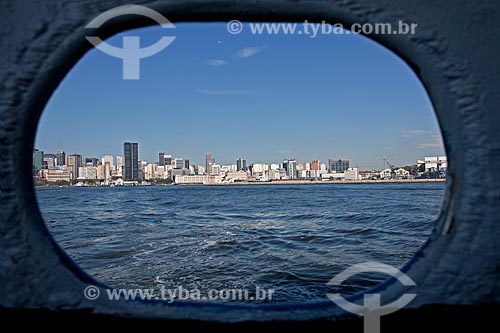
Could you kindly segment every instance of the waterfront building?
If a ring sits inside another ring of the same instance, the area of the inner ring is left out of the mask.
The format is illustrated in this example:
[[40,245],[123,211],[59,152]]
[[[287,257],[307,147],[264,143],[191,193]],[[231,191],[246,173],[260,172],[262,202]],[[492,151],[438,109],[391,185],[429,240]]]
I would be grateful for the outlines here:
[[125,180],[131,180],[139,178],[139,174],[138,151],[138,143],[129,142],[125,142],[124,145],[125,172]]
[[356,181],[361,180],[361,178],[358,171],[358,168],[348,168],[344,173],[344,179],[347,180],[352,181]]
[[346,170],[350,168],[350,160],[348,159],[338,158],[328,159],[328,171],[331,173],[342,173],[346,171]]
[[247,172],[242,170],[238,170],[240,171],[231,171],[227,172],[225,176],[225,180],[229,182],[240,181],[246,181],[248,178]]
[[46,173],[45,178],[48,182],[65,181],[70,182],[73,178],[72,172],[70,168],[61,168],[59,169],[50,169],[46,170]]
[[368,170],[366,171],[360,171],[359,173],[362,180],[372,180],[379,179],[380,177],[380,171],[372,170]]
[[344,180],[345,178],[345,173],[322,173],[321,175],[321,179],[324,180]]
[[218,184],[222,183],[222,178],[221,176],[199,175],[177,175],[175,178],[175,183],[178,184]]
[[385,180],[393,179],[392,178],[392,170],[390,169],[386,169],[380,172],[380,179]]
[[397,179],[409,179],[410,177],[410,172],[402,168],[400,168],[395,171],[395,175]]

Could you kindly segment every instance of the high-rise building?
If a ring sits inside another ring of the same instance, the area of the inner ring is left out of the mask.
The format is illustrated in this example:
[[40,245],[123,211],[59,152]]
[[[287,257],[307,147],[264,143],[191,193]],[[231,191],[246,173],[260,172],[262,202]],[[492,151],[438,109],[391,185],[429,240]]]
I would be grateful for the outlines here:
[[313,160],[312,163],[312,170],[317,171],[318,171],[320,167],[319,164],[319,160]]
[[116,158],[116,167],[117,175],[121,177],[123,177],[123,165],[124,165],[123,161],[123,157],[119,155],[117,155]]
[[124,144],[125,173],[125,180],[139,179],[139,174],[138,151],[138,143],[126,142]]
[[170,155],[166,155],[164,156],[165,162],[165,164],[163,165],[167,166],[171,166],[172,164],[172,156]]
[[93,167],[97,167],[99,160],[96,158],[92,157],[89,157],[85,158],[85,165],[89,164],[90,163]]
[[44,152],[40,150],[36,149],[34,149],[33,154],[33,166],[34,172],[38,172],[39,170],[43,169],[43,166]]
[[174,169],[189,169],[189,160],[187,159],[179,158],[175,158],[173,164]]
[[215,159],[212,155],[212,154],[207,152],[206,155],[206,163],[205,168],[208,172],[209,168],[210,163],[211,164],[215,164]]
[[165,154],[164,152],[160,152],[159,155],[159,161],[158,165],[160,166],[164,166],[165,164]]
[[339,158],[335,158],[333,159],[329,159],[328,162],[328,171],[331,173],[342,173],[346,171],[346,170],[350,168],[350,160],[348,159]]
[[44,151],[44,158],[51,158],[55,160],[56,158],[56,154],[49,153],[45,153]]
[[83,160],[82,155],[78,154],[67,155],[67,166],[71,168],[72,174],[73,179],[77,179],[78,175],[78,172],[79,168],[83,166]]
[[289,179],[293,179],[297,178],[297,160],[293,159],[289,159],[291,160],[285,160],[283,163],[283,168],[284,168]]
[[247,171],[247,163],[246,159],[240,158],[236,160],[237,170],[238,171]]
[[57,151],[56,158],[57,166],[61,166],[65,165],[66,160],[66,156],[65,152],[61,150],[62,151]]
[[111,178],[111,165],[109,161],[107,160],[105,161],[103,161],[103,166],[104,180],[110,180]]
[[104,166],[107,163],[109,163],[110,169],[111,170],[115,169],[114,168],[114,159],[112,155],[105,155],[101,157],[101,162]]
[[117,155],[116,158],[116,163],[117,169],[121,167],[122,165],[123,167],[123,157],[119,155]]

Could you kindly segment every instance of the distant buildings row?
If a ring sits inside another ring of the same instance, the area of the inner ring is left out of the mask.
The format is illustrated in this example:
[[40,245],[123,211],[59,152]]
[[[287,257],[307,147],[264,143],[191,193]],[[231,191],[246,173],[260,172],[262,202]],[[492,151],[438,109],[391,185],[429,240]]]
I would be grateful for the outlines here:
[[417,170],[397,168],[388,163],[389,167],[382,171],[360,171],[356,168],[351,166],[351,160],[343,158],[335,158],[329,159],[327,164],[314,160],[310,162],[301,163],[295,158],[287,159],[279,163],[266,164],[260,163],[247,164],[246,158],[238,158],[235,164],[217,164],[214,155],[206,153],[204,165],[191,165],[189,159],[176,157],[160,151],[157,163],[149,163],[138,158],[138,143],[130,142],[125,142],[123,146],[123,156],[104,155],[100,159],[93,157],[84,158],[79,154],[66,155],[64,151],[59,151],[55,154],[47,154],[42,151],[35,149],[33,153],[33,171],[36,179],[51,182],[63,181],[76,183],[81,182],[91,182],[103,185],[117,184],[121,185],[127,182],[132,182],[159,180],[181,184],[203,184],[233,182],[255,181],[264,182],[276,180],[308,179],[315,180],[341,180],[386,179],[435,178],[445,177],[447,166],[446,156],[426,157],[424,161],[417,161]]

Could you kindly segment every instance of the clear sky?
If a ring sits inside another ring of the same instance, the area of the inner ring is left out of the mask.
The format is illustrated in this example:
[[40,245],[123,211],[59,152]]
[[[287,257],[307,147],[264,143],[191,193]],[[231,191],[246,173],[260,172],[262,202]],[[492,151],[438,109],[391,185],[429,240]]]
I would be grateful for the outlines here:
[[302,162],[318,159],[325,163],[329,157],[350,158],[353,165],[363,169],[382,169],[384,156],[397,165],[413,164],[418,159],[443,153],[439,130],[432,106],[421,83],[406,64],[391,52],[367,38],[359,35],[319,35],[314,38],[304,35],[251,35],[248,28],[238,35],[232,35],[227,32],[225,23],[178,24],[175,29],[164,30],[157,26],[128,31],[110,38],[107,43],[121,47],[123,36],[141,36],[141,46],[151,45],[165,35],[176,36],[176,40],[162,52],[141,60],[141,80],[122,80],[122,61],[94,49],[88,52],[70,72],[55,92],[45,109],[37,134],[36,147],[48,153],[64,150],[67,154],[78,153],[88,157],[100,157],[106,154],[123,155],[123,141],[139,142],[139,158],[157,163],[159,151],[190,159],[191,163],[204,164],[205,152],[211,152],[219,163],[235,163],[236,158],[243,157],[250,163],[270,163],[293,157]]

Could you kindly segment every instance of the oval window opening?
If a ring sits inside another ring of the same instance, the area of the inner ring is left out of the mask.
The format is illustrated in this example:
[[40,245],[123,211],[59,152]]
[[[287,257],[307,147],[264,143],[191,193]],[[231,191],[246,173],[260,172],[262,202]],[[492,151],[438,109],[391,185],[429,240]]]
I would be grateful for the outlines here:
[[[153,290],[153,299],[250,303],[312,302],[326,300],[333,287],[326,285],[335,275],[354,264],[370,261],[400,267],[407,263],[430,235],[441,206],[447,162],[433,108],[420,81],[400,58],[366,37],[347,32],[324,35],[256,33],[250,24],[243,24],[239,33],[225,23],[176,23],[175,40],[162,51],[141,60],[135,70],[125,69],[123,62],[96,49],[89,51],[68,74],[47,104],[39,126],[33,159],[33,174],[40,211],[55,240],[74,261],[93,277],[112,288]],[[141,48],[156,43],[165,33],[160,27],[148,27],[117,34],[105,42],[121,48],[127,36],[139,36]],[[388,278],[379,274],[363,274],[334,290],[346,294],[362,291]]]

